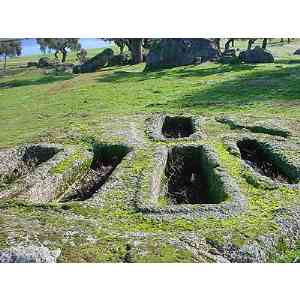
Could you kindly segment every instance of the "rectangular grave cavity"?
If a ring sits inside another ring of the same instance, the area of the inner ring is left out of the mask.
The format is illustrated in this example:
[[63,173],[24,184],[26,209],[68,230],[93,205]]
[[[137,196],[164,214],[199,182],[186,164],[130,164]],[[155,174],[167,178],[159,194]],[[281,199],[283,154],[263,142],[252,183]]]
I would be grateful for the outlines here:
[[60,149],[54,146],[48,145],[36,144],[38,145],[30,145],[29,147],[25,148],[22,156],[22,160],[27,164],[32,164],[36,166],[40,164],[49,160],[50,159],[62,149]]
[[172,204],[216,204],[225,200],[227,196],[224,190],[224,183],[215,170],[215,162],[211,161],[206,150],[205,152],[203,146],[176,146],[169,150],[165,173],[167,180],[167,196]]
[[130,152],[129,148],[123,145],[117,145],[95,144],[93,150],[94,156],[90,168],[88,172],[79,182],[75,183],[76,184],[61,200],[61,202],[74,201],[83,201],[88,199],[92,197],[108,179],[114,170],[121,162],[126,155]]
[[254,139],[244,139],[236,143],[240,151],[241,157],[247,164],[260,174],[268,177],[275,181],[283,183],[294,183],[298,181],[297,178],[293,172],[293,167],[289,165],[277,154],[266,144],[258,141]]
[[36,167],[44,162],[49,160],[62,149],[51,145],[43,144],[36,144],[34,145],[29,145],[23,146],[17,149],[16,153],[16,157],[12,157],[11,166],[12,167],[9,171],[6,177],[6,180],[11,182],[20,177],[30,172]]
[[194,133],[194,128],[192,118],[188,117],[175,116],[175,117],[166,116],[163,123],[162,129],[162,133],[165,138],[175,139],[180,138],[188,137]]

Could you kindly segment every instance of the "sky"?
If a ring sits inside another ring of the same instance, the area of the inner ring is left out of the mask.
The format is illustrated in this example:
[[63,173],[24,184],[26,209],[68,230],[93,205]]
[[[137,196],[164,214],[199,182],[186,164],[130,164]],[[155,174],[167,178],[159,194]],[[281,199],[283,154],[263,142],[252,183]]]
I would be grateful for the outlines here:
[[[38,44],[37,43],[35,38],[30,38],[22,40],[22,54],[20,55],[24,56],[36,54],[40,54],[40,48]],[[87,49],[92,48],[100,48],[109,45],[109,43],[103,41],[103,40],[96,38],[83,38],[79,40],[83,48]]]

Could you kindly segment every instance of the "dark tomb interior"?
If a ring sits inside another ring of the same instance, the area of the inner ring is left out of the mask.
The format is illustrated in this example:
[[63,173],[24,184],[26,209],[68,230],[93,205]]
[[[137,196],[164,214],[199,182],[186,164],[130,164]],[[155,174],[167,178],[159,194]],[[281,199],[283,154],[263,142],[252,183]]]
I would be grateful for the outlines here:
[[193,147],[185,146],[187,147],[177,148],[175,147],[170,150],[168,155],[168,159],[165,171],[165,175],[167,179],[167,196],[170,200],[172,204],[214,204],[225,200],[225,196],[222,183],[215,173],[205,157],[201,147]]
[[179,138],[188,137],[192,134],[194,133],[193,123],[191,118],[185,117],[171,117],[167,116],[164,121],[162,129],[162,134],[167,138]]
[[246,139],[238,142],[237,145],[241,154],[241,158],[245,161],[247,165],[251,166],[254,170],[260,174],[268,177],[275,181],[286,183],[290,183],[291,179],[286,176],[282,171],[274,159],[272,159],[272,153],[264,148],[262,144],[255,140]]
[[130,151],[128,147],[121,145],[114,145],[96,144],[93,148],[94,156],[90,168],[88,172],[81,180],[78,186],[65,196],[63,198],[60,202],[75,201],[83,201],[88,199],[93,196],[94,193],[98,191],[101,186],[105,183],[112,173],[122,160]]

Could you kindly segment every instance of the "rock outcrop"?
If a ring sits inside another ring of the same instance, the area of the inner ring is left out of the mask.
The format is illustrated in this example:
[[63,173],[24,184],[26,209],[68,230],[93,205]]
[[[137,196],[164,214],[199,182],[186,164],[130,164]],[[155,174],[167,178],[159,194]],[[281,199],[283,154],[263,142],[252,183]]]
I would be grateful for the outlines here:
[[49,67],[53,65],[50,61],[51,60],[47,57],[41,57],[38,62],[38,64],[37,64],[39,68],[44,68]]
[[60,248],[51,252],[47,247],[41,246],[42,247],[34,246],[26,246],[28,247],[21,246],[13,247],[6,250],[0,251],[0,263],[55,263],[57,259],[61,252]]
[[113,49],[107,48],[100,53],[88,60],[86,63],[79,65],[74,66],[73,71],[73,73],[77,74],[80,73],[87,73],[94,72],[98,69],[107,66],[114,55]]
[[129,53],[119,53],[121,54],[114,55],[110,60],[109,65],[112,66],[120,66],[127,65],[131,63],[131,55],[130,57]]
[[296,55],[300,55],[300,49],[298,49],[292,54]]
[[180,39],[172,38],[170,39],[163,39],[151,49],[149,53],[146,58],[146,66],[145,70],[149,70],[156,69],[162,67],[169,67],[187,65],[197,63],[201,63],[210,60],[216,60],[219,54],[217,49],[212,41],[208,39]]
[[252,49],[240,52],[239,57],[240,61],[247,63],[272,63],[274,62],[274,58],[272,54],[264,49],[258,46],[257,46],[253,49]]
[[221,63],[226,64],[232,64],[239,63],[240,61],[238,57],[237,58],[235,49],[226,49],[222,54],[222,55],[218,61]]

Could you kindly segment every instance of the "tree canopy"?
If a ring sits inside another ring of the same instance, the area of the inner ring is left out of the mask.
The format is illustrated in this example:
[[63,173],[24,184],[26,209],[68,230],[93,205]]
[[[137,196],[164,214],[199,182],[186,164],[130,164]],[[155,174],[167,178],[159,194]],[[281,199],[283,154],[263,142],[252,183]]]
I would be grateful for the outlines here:
[[151,39],[141,38],[130,38],[126,39],[116,38],[113,38],[109,39],[103,39],[107,41],[112,41],[120,48],[120,52],[123,53],[125,46],[127,47],[130,52],[132,56],[132,62],[133,64],[137,64],[143,62],[143,48],[148,48],[149,40]]
[[21,41],[16,39],[7,39],[5,40],[0,41],[0,56],[4,57],[4,71],[6,68],[6,61],[7,57],[10,57],[17,56],[21,55],[22,48],[21,45]]
[[79,42],[79,38],[37,38],[37,42],[40,46],[41,51],[45,52],[48,49],[55,50],[55,55],[56,59],[59,59],[58,54],[61,53],[62,57],[61,62],[65,62],[67,55],[67,49],[74,50],[72,51],[80,50],[81,46]]

